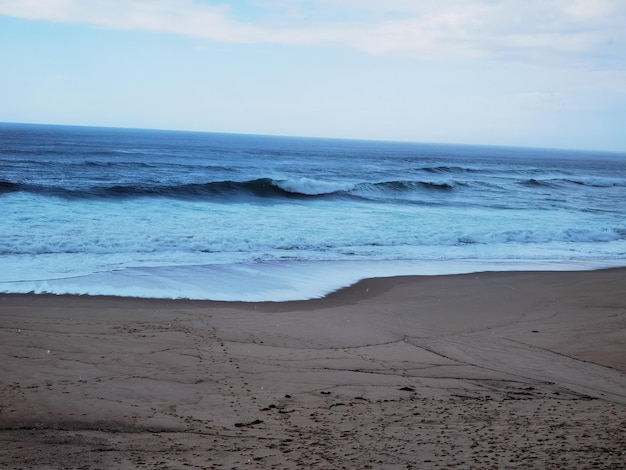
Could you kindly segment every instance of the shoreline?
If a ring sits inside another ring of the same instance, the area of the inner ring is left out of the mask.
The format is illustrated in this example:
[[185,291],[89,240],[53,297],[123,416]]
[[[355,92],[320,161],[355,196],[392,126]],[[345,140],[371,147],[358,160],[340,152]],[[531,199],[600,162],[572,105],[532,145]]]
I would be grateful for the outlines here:
[[24,293],[104,297],[108,296],[153,299],[200,300],[234,302],[282,302],[319,299],[364,280],[410,276],[448,276],[494,272],[555,272],[588,271],[625,268],[623,262],[610,261],[552,260],[480,261],[459,260],[453,261],[367,260],[301,261],[269,261],[220,265],[194,265],[126,268],[67,277],[33,280],[0,280],[0,295],[10,293]]
[[439,468],[457,465],[478,467],[623,468],[626,464],[626,438],[622,430],[626,417],[626,360],[623,353],[626,330],[626,267],[586,271],[517,271],[428,276],[403,276],[367,279],[318,299],[280,302],[246,302],[36,294],[0,294],[0,449],[0,464],[9,468],[140,468],[198,466],[213,468],[247,466],[254,468],[408,468]]

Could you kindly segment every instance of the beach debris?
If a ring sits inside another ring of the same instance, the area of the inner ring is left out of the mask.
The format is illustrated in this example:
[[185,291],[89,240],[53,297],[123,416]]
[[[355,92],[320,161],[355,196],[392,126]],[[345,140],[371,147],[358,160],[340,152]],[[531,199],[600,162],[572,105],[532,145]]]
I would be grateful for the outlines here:
[[244,423],[235,423],[234,426],[238,428],[243,427],[247,427],[257,425],[263,423],[263,421],[258,419],[254,419],[256,420],[250,422]]
[[402,387],[399,389],[400,391],[415,392],[415,388],[414,387],[406,386],[404,387]]
[[341,402],[336,402],[338,403],[334,403],[329,406],[329,409],[337,406],[349,406],[345,403]]

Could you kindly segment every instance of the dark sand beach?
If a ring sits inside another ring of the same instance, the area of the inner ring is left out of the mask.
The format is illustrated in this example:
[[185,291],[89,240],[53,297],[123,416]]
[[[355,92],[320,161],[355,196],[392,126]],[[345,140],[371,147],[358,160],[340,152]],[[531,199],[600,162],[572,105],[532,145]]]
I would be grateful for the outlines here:
[[406,277],[366,280],[320,300],[279,303],[247,303],[35,295],[0,295],[0,467],[13,469],[256,468],[381,468],[385,469],[426,468],[626,468],[626,268],[584,272],[496,273],[427,277]]

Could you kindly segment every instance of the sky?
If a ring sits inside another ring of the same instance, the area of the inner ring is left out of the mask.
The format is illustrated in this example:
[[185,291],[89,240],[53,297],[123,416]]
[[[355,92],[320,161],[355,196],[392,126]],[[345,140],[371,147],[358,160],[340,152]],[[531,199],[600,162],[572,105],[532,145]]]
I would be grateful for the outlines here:
[[626,0],[239,0],[0,0],[0,122],[19,122],[305,136],[626,151]]

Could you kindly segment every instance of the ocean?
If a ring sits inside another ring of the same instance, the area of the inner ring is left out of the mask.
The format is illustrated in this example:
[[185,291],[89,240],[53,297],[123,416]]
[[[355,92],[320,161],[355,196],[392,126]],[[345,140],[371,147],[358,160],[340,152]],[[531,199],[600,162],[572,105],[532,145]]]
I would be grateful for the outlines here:
[[108,295],[143,297],[255,301],[280,301],[315,298],[368,277],[512,270],[575,270],[626,266],[626,153],[264,136],[168,131],[15,124],[0,124],[0,292]]

